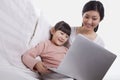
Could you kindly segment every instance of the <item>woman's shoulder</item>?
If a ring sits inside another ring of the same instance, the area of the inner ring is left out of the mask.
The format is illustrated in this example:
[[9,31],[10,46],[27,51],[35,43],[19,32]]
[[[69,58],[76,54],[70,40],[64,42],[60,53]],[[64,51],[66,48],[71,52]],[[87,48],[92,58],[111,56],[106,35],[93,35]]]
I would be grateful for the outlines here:
[[100,45],[100,46],[105,47],[105,44],[101,36],[97,34],[96,39],[93,41],[95,42]]
[[78,27],[79,29],[79,26],[72,26],[71,29],[75,31],[77,30]]
[[78,30],[79,26],[73,26],[75,27],[71,27],[71,31],[70,40],[69,39],[70,43],[72,43],[74,39],[77,34],[77,28]]

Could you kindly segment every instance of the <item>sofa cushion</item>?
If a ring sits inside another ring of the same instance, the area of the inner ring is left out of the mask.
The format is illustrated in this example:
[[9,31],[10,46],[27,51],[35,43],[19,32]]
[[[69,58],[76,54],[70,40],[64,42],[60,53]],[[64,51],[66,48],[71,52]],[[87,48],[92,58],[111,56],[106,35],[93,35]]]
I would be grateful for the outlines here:
[[1,41],[0,50],[0,54],[4,59],[8,61],[9,64],[14,65],[18,67],[22,67],[24,66],[22,62],[21,61],[21,54],[27,49],[28,43],[31,37],[31,36],[33,33],[36,23],[36,22],[38,18],[35,13],[34,8],[29,0],[1,0],[0,3],[0,38],[1,36],[0,41]]

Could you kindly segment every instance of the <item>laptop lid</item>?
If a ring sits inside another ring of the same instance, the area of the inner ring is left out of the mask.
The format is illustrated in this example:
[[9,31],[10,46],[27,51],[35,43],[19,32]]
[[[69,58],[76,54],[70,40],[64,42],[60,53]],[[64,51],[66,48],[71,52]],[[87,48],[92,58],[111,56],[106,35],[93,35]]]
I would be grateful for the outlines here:
[[116,55],[102,47],[95,43],[89,40],[83,36],[81,35],[77,35],[73,43],[69,49],[65,57],[58,68],[55,70],[54,71],[76,79],[79,80],[102,80],[102,79],[114,61],[116,57]]

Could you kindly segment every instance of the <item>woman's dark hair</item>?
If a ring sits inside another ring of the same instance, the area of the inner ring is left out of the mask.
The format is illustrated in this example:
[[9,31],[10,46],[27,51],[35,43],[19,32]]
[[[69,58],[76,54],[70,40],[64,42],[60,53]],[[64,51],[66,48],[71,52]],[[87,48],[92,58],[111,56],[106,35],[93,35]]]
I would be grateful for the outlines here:
[[[69,37],[71,33],[71,28],[69,24],[64,21],[61,21],[57,23],[56,24],[54,27],[55,31],[60,30],[67,34]],[[52,38],[52,34],[50,38],[51,40]]]
[[[98,12],[100,16],[100,21],[103,20],[104,16],[104,8],[103,4],[99,1],[91,1],[87,2],[84,6],[82,12],[82,16],[85,12],[93,10],[94,11],[98,11]],[[99,24],[94,30],[96,33],[98,29]]]

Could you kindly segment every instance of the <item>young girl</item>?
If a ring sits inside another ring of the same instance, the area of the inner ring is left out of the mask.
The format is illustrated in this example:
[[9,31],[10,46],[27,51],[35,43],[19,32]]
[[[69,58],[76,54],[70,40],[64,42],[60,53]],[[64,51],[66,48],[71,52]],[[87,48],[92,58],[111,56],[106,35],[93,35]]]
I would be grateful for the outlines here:
[[[68,48],[64,46],[68,40],[71,33],[71,29],[69,25],[65,22],[63,21],[59,21],[61,22],[58,22],[52,30],[51,32],[51,36],[50,40],[48,40],[41,42],[37,45],[24,53],[22,56],[22,60],[25,65],[29,68],[34,71],[36,71],[42,75],[42,76],[46,76],[43,78],[47,78],[47,77],[52,74],[53,76],[50,77],[53,78],[58,78],[58,74],[53,72],[49,70],[48,71],[48,67],[53,68],[57,68],[64,57]],[[41,59],[41,61],[36,59],[37,56],[38,58],[38,55]],[[60,75],[59,77],[61,77]],[[44,37],[44,34],[43,35]]]

